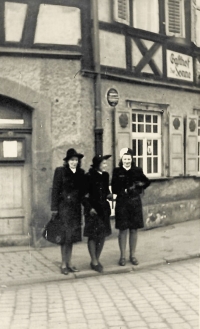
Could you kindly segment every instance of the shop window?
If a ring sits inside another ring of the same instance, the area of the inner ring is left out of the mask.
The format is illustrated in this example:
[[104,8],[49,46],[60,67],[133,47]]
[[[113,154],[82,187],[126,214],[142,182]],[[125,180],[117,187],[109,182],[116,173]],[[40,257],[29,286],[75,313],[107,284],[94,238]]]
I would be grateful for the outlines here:
[[166,34],[169,35],[179,37],[184,37],[185,35],[185,24],[184,5],[184,0],[166,0],[165,13],[166,11]]
[[150,112],[146,113],[138,111],[139,112],[133,111],[132,116],[132,144],[133,154],[134,160],[137,166],[143,168],[144,173],[150,177],[161,176],[161,157],[162,159],[161,150],[161,113],[152,113]]

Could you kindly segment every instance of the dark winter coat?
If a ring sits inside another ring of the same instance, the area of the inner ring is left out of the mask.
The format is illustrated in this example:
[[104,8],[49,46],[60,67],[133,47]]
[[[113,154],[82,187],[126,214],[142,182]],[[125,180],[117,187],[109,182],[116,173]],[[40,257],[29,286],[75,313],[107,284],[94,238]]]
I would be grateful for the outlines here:
[[[144,174],[141,168],[133,166],[128,171],[122,167],[115,168],[113,172],[112,183],[112,190],[113,194],[117,194],[115,213],[116,228],[121,230],[130,229],[138,229],[144,227],[143,220],[142,205],[140,195],[143,189],[147,188],[150,184],[149,180]],[[138,186],[138,182],[144,183],[142,187]]]
[[[87,190],[88,194],[84,201],[85,217],[85,222],[84,235],[92,239],[96,239],[105,237],[110,235],[111,233],[110,219],[109,218],[111,213],[110,208],[109,202],[107,201],[107,197],[110,193],[109,188],[109,174],[106,172],[102,172],[102,174],[98,173],[95,169],[90,169],[86,176],[87,184]],[[90,211],[93,207],[96,211],[98,215],[91,216]]]
[[52,194],[51,209],[53,211],[58,211],[60,217],[63,222],[66,233],[66,242],[72,243],[77,242],[82,240],[81,231],[81,202],[85,192],[85,177],[84,170],[78,168],[74,174],[68,166],[64,167],[57,167],[54,174]]

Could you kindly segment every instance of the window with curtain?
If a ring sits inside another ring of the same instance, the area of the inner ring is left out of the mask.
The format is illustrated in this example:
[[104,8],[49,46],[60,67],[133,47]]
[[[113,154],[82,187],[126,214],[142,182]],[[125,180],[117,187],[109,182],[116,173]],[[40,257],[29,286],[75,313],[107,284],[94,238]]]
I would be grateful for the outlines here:
[[150,0],[152,1],[146,0],[133,0],[133,26],[136,28],[156,33],[159,33],[159,5],[158,0]]

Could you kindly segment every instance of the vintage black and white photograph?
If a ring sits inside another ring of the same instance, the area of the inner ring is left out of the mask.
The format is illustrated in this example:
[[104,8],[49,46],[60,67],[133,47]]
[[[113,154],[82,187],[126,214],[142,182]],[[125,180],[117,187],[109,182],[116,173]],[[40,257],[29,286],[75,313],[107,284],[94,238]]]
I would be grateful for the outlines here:
[[199,329],[200,264],[200,33],[200,0],[0,0],[0,329]]

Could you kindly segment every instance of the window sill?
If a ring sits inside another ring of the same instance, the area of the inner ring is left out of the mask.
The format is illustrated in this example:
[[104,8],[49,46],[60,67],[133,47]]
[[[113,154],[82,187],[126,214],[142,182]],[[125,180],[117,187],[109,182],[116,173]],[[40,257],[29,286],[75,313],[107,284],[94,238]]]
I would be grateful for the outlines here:
[[151,182],[167,181],[180,178],[188,179],[191,178],[196,179],[200,179],[200,175],[190,175],[192,176],[188,175],[181,175],[183,176],[178,176],[162,177],[149,177],[147,176]]

